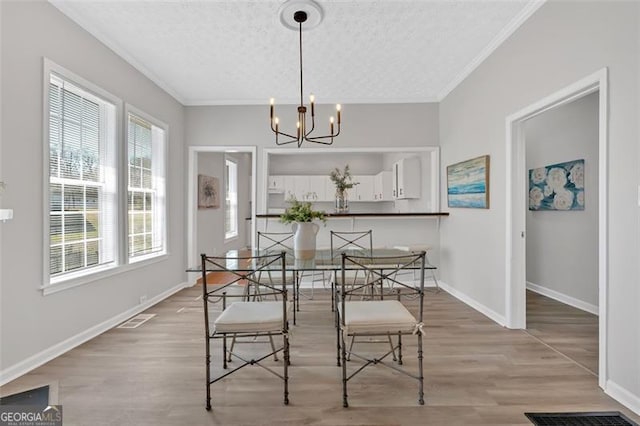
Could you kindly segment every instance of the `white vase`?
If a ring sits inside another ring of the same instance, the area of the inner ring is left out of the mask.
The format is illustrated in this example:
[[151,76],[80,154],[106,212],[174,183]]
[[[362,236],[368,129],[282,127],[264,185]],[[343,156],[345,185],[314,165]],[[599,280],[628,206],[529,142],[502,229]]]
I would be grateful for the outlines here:
[[314,258],[316,249],[316,236],[319,230],[319,226],[317,224],[310,222],[294,222],[292,226],[292,230],[294,234],[294,240],[293,244],[294,248],[294,257],[297,259],[306,260]]

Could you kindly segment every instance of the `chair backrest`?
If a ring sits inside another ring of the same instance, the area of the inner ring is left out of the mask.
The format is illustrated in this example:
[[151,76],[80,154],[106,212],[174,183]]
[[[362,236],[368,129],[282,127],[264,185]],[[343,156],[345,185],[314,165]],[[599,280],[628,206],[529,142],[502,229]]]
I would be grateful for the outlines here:
[[[201,261],[203,292],[203,299],[213,302],[218,300],[228,287],[236,283],[265,288],[266,292],[261,292],[262,296],[274,295],[283,297],[283,301],[287,299],[287,292],[285,276],[286,252],[277,253],[258,256],[249,256],[227,257],[201,255]],[[268,272],[282,277],[275,285],[272,281],[266,282],[259,279],[261,272]],[[219,272],[224,273],[219,275],[222,282],[217,283],[209,289],[207,285],[208,275],[213,272]]]
[[[398,300],[401,296],[414,295],[419,295],[419,321],[422,321],[425,272],[425,251],[396,256],[355,256],[343,253],[341,263],[341,271],[342,277],[340,285],[340,295],[343,306],[347,297],[360,292],[368,287],[374,286],[385,280],[396,287]],[[418,282],[411,285],[398,280],[398,274],[405,271],[419,271]],[[351,285],[349,289],[346,276],[347,271],[363,271],[364,280]],[[382,291],[378,296],[383,297]]]
[[293,232],[265,232],[257,231],[257,237],[256,246],[258,253],[277,252],[285,251],[290,252],[293,250]]
[[332,260],[336,260],[340,257],[342,253],[348,251],[359,255],[370,256],[373,248],[372,239],[372,230],[368,230],[366,231],[356,231],[346,232],[330,231],[330,247]]

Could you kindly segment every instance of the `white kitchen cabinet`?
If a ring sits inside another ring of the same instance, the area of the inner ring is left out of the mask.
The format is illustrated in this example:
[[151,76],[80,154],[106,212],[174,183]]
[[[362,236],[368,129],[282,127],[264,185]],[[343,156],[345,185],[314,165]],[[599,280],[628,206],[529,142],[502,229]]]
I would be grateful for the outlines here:
[[287,200],[293,196],[299,201],[326,201],[326,193],[324,176],[289,175],[283,177],[283,182],[285,200]]
[[284,178],[286,177],[279,175],[275,175],[273,176],[269,176],[268,183],[268,192],[271,193],[284,193]]
[[361,202],[374,201],[374,175],[357,175],[359,176],[354,176],[353,180],[359,183],[352,190],[349,194],[349,201],[356,201]]
[[326,185],[327,177],[320,175],[315,176],[308,176],[308,189],[307,193],[311,193],[312,194],[308,197],[308,201],[315,201],[319,202],[328,201],[332,201],[333,197],[328,197]]
[[400,160],[394,163],[392,172],[393,182],[393,195],[394,199],[405,199],[420,198],[421,187],[420,183],[421,177],[421,166],[419,157],[409,157]]
[[391,171],[383,171],[374,176],[374,201],[393,201],[393,179]]

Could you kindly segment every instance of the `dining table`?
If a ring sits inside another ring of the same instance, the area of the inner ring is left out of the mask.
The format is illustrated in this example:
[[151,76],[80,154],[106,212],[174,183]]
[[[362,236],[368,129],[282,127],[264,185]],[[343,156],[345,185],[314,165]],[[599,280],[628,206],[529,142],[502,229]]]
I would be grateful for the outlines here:
[[[380,271],[397,269],[402,258],[419,252],[404,249],[383,247],[385,248],[362,249],[358,248],[344,249],[338,252],[323,248],[316,249],[314,256],[309,259],[299,259],[294,256],[293,250],[289,249],[254,250],[244,249],[227,251],[224,255],[215,256],[219,260],[224,258],[223,269],[207,268],[206,273],[219,271],[223,270],[248,274],[257,271],[269,273],[283,271],[280,261],[268,264],[248,261],[249,258],[259,258],[263,256],[285,253],[284,271],[293,277],[292,283],[293,319],[296,325],[296,312],[300,310],[300,291],[301,277],[307,272],[320,272],[333,275],[332,283],[338,282],[338,272],[342,270],[342,253],[351,256],[358,256],[361,264]],[[363,267],[349,262],[344,266],[345,270],[359,270]],[[187,272],[203,273],[202,265],[188,267]],[[331,310],[335,309],[335,298],[334,289],[332,285],[331,298]],[[421,267],[417,265],[408,265],[403,269],[416,271]],[[436,270],[436,266],[426,263],[424,267],[425,270]],[[380,280],[381,290],[380,297],[384,297],[382,290],[382,280]]]

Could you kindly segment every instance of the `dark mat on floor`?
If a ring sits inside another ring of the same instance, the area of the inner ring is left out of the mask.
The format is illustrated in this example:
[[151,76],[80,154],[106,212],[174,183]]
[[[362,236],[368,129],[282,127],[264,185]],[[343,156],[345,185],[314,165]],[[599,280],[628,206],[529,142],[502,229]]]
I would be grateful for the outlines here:
[[581,413],[524,413],[535,426],[626,426],[638,426],[638,424],[629,419],[619,412],[585,412]]
[[0,397],[0,405],[28,405],[41,406],[45,407],[49,405],[49,385],[18,393],[11,395]]

